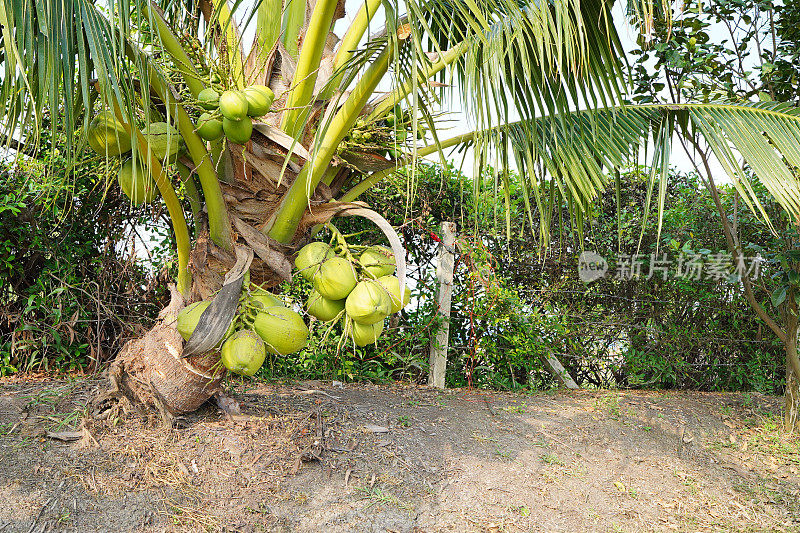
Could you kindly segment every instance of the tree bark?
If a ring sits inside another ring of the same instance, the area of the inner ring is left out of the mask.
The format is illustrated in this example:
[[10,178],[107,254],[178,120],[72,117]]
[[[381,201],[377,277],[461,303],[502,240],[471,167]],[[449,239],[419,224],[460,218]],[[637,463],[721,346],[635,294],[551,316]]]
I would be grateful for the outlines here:
[[[786,381],[784,395],[784,430],[788,433],[800,433],[800,357],[798,357],[798,339],[800,335],[800,329],[798,325],[797,306],[792,304],[787,316],[789,334],[785,343],[786,361]],[[794,295],[790,296],[794,301]]]
[[796,433],[800,434],[800,381],[787,360],[786,381],[786,387],[784,395],[784,430],[788,433]]

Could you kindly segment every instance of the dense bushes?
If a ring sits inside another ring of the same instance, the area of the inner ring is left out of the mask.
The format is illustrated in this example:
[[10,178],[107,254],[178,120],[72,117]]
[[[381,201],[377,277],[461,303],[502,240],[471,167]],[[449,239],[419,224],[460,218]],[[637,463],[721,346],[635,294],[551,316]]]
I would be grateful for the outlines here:
[[[536,216],[532,230],[523,213],[523,197],[511,195],[511,240],[506,237],[504,206],[477,212],[463,176],[451,168],[419,166],[411,203],[403,176],[377,187],[366,200],[400,229],[407,247],[413,301],[393,322],[379,345],[356,349],[339,343],[338,333],[313,323],[310,346],[298,354],[269,360],[260,374],[264,378],[327,378],[347,380],[425,379],[430,338],[439,320],[434,306],[436,237],[441,221],[458,221],[462,254],[456,263],[447,384],[511,389],[549,387],[553,381],[540,362],[543,354],[554,353],[582,385],[610,385],[780,391],[783,375],[782,348],[758,321],[741,296],[738,285],[726,279],[615,279],[616,258],[640,252],[646,273],[651,253],[698,254],[706,258],[725,248],[712,204],[692,176],[671,176],[661,236],[657,239],[654,219],[641,231],[647,193],[646,175],[636,172],[623,175],[619,200],[613,190],[603,197],[585,231],[584,247],[609,259],[610,271],[605,278],[587,284],[578,279],[577,258],[582,249],[565,210],[554,214],[547,254],[541,255]],[[141,211],[137,226],[158,238],[151,261],[138,260],[126,251],[134,227],[121,225],[132,206],[105,184],[107,169],[102,161],[87,161],[66,179],[56,160],[32,164],[0,175],[0,371],[91,368],[112,356],[138,324],[146,325],[163,302],[167,270],[157,279],[150,266],[168,264],[171,247],[157,213]],[[746,211],[739,210],[737,221],[743,241],[774,251],[783,245]],[[382,242],[382,236],[368,222],[347,218],[336,223],[346,233],[368,230],[357,238],[363,244]],[[281,290],[299,305],[303,303],[307,283],[300,276]],[[768,300],[774,266],[765,262],[759,298]],[[724,192],[729,205],[736,201],[733,191]]]
[[[657,242],[655,215],[642,233],[647,191],[647,175],[635,171],[623,176],[619,206],[613,189],[603,197],[585,231],[585,247],[609,259],[610,271],[606,278],[587,284],[579,279],[577,269],[581,243],[570,229],[568,212],[554,213],[549,246],[544,257],[525,222],[521,197],[511,196],[511,240],[507,240],[502,223],[497,235],[490,229],[506,217],[503,208],[476,213],[470,190],[463,190],[463,178],[451,168],[419,167],[413,203],[407,205],[404,179],[385,183],[366,200],[402,230],[408,252],[415,298],[384,342],[355,352],[341,350],[335,358],[335,340],[325,350],[309,349],[277,375],[302,374],[377,379],[414,376],[424,381],[430,332],[437,319],[433,300],[436,244],[431,234],[437,234],[440,220],[457,220],[460,227],[463,254],[456,263],[448,374],[449,386],[473,385],[500,388],[541,388],[553,384],[540,359],[546,353],[555,353],[580,384],[592,386],[630,386],[779,391],[783,380],[782,346],[764,329],[742,297],[738,285],[727,279],[614,279],[617,257],[643,253],[643,273],[647,273],[650,253],[667,254],[672,260],[696,254],[708,261],[725,248],[711,201],[691,175],[671,176],[661,235]],[[747,211],[739,211],[738,222],[743,243],[758,243],[770,249],[781,245]],[[764,264],[759,298],[769,298],[771,267],[768,261]],[[346,231],[369,229],[369,225],[348,219]],[[733,190],[726,190],[724,202],[737,202]],[[481,228],[481,237],[470,236],[476,225]]]
[[[164,295],[164,288],[144,266],[145,262],[135,260],[128,252],[133,239],[132,227],[124,224],[133,209],[114,187],[106,188],[106,177],[110,171],[101,159],[86,160],[70,172],[65,170],[65,163],[56,149],[49,159],[31,159],[16,167],[4,166],[0,173],[0,376],[16,371],[63,370],[90,370],[116,354],[123,340],[135,333],[134,329],[151,321]],[[146,227],[157,237],[159,227],[153,216],[139,216],[137,223],[149,222]]]

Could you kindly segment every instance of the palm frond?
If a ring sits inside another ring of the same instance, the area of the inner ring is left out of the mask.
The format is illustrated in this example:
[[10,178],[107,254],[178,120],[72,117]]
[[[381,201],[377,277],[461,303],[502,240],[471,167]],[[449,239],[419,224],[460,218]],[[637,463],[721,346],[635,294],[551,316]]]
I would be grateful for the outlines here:
[[[772,102],[746,103],[717,102],[702,104],[659,104],[617,107],[571,112],[558,116],[546,116],[479,131],[441,142],[443,146],[461,143],[461,148],[472,147],[476,161],[488,161],[498,149],[509,154],[501,163],[515,162],[526,197],[542,215],[541,238],[549,234],[547,213],[553,209],[546,204],[550,190],[558,191],[556,202],[570,201],[578,217],[590,210],[591,205],[602,191],[613,184],[616,170],[646,164],[652,168],[647,203],[652,201],[656,183],[657,213],[663,212],[672,141],[675,134],[699,137],[715,155],[749,208],[769,224],[769,220],[753,188],[752,178],[759,180],[793,220],[800,220],[800,109],[787,104]],[[434,146],[419,150],[429,154]]]
[[123,114],[133,121],[139,97],[149,104],[149,93],[138,89],[149,86],[151,73],[166,80],[166,75],[153,67],[154,63],[145,64],[127,57],[126,52],[135,35],[145,43],[158,42],[156,33],[140,30],[133,32],[132,25],[141,26],[141,20],[150,20],[154,24],[144,25],[154,28],[156,23],[148,18],[147,11],[136,3],[114,3],[108,6],[109,14],[102,13],[94,3],[84,0],[65,2],[39,2],[32,0],[1,0],[0,21],[3,27],[3,76],[0,82],[0,93],[7,103],[2,121],[3,132],[10,138],[16,135],[37,142],[43,125],[50,128],[54,135],[66,133],[67,149],[71,154],[74,148],[72,132],[88,125],[96,89],[105,106],[114,101],[120,104]]
[[[403,76],[410,79],[431,65],[429,53],[439,54],[466,43],[465,53],[453,62],[449,73],[441,72],[436,80],[447,86],[453,81],[463,94],[473,96],[466,99],[467,110],[479,127],[486,128],[505,123],[514,118],[529,119],[545,115],[556,116],[577,107],[611,106],[620,100],[625,88],[624,55],[620,41],[611,20],[610,10],[613,1],[583,2],[576,0],[564,0],[557,2],[519,2],[512,0],[432,0],[424,2],[408,0],[408,22],[416,35],[408,52],[413,60]],[[426,84],[419,84],[418,91],[430,91]]]

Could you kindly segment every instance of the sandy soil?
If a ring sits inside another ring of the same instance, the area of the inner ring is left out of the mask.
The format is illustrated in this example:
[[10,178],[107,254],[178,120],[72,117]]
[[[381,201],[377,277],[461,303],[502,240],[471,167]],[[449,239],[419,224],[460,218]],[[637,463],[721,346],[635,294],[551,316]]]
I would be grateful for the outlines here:
[[90,398],[102,384],[93,381],[39,382],[17,380],[0,383],[0,532],[87,531],[210,531],[389,532],[488,531],[800,531],[800,440],[779,433],[779,399],[752,394],[633,391],[562,392],[527,395],[462,390],[436,391],[424,387],[356,385],[310,382],[289,385],[233,384],[232,394],[242,405],[243,415],[228,415],[211,403],[168,430],[151,414],[119,418],[107,412],[86,418]]

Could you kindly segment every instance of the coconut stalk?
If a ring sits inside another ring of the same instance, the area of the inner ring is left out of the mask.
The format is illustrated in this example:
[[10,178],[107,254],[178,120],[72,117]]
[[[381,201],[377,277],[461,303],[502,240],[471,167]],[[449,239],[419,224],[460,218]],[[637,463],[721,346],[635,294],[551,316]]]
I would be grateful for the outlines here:
[[244,60],[241,45],[241,38],[238,32],[238,28],[234,20],[229,6],[226,0],[212,0],[214,11],[212,18],[215,19],[223,34],[222,41],[219,48],[224,48],[224,57],[230,70],[231,77],[236,87],[240,89],[244,87],[245,77]]
[[188,268],[188,260],[191,247],[188,228],[182,208],[175,192],[158,157],[150,149],[146,139],[140,131],[124,120],[118,103],[114,101],[113,106],[116,117],[135,144],[138,155],[145,157],[149,171],[154,180],[167,208],[175,236],[178,261],[177,288],[181,295],[188,296],[191,288],[191,274]]
[[269,236],[281,243],[290,242],[308,205],[308,200],[325,173],[338,146],[353,125],[380,81],[387,71],[390,60],[393,54],[393,47],[389,44],[374,60],[351,92],[341,109],[332,118],[318,149],[312,155],[312,159],[306,163],[280,204],[273,218],[267,225]]
[[[313,93],[323,52],[337,6],[339,0],[317,0],[311,16],[309,26],[304,38],[291,88],[285,106],[287,110],[283,115],[281,121],[281,129],[294,138],[299,138],[304,128],[310,105],[313,97]],[[299,0],[292,0],[293,4]]]

